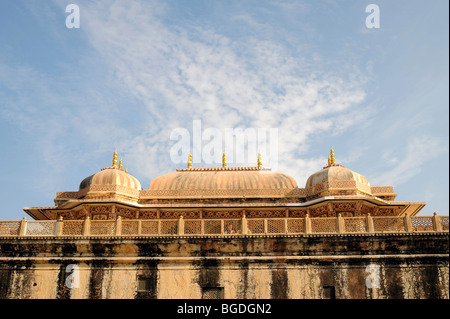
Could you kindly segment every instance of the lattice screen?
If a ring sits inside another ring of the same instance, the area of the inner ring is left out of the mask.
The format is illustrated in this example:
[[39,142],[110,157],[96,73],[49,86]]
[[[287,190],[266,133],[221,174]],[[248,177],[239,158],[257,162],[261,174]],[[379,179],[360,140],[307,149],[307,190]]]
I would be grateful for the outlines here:
[[447,230],[448,232],[449,228],[449,217],[440,217],[441,221],[442,227],[443,230]]
[[303,233],[305,232],[304,225],[304,218],[292,218],[287,220],[288,233]]
[[[136,220],[122,219],[121,224],[121,235],[127,236],[142,235],[178,235],[180,219],[158,219]],[[247,218],[247,225],[248,234],[284,234],[305,233],[305,218]],[[213,235],[242,234],[242,219],[184,219],[184,235],[198,235],[202,234]],[[55,220],[47,221],[26,221],[26,236],[55,236],[57,224],[62,226],[62,236],[83,236],[84,220],[65,220],[61,223]],[[405,217],[376,216],[372,218],[375,232],[405,232]],[[116,236],[116,220],[90,220],[90,235],[97,236]],[[315,217],[310,219],[312,233],[334,233],[338,232],[337,218],[324,217],[324,218]],[[343,217],[343,232],[348,233],[364,233],[368,231],[366,217]],[[434,218],[430,216],[418,216],[410,218],[413,231],[418,232],[435,231]],[[21,221],[0,221],[0,236],[19,236]],[[449,216],[439,216],[443,231],[449,231]]]
[[122,223],[122,227],[121,231],[122,235],[138,235],[139,227],[139,221],[137,220],[123,220]]
[[80,220],[66,220],[63,222],[63,226],[62,235],[69,236],[77,236],[82,235],[84,221]]
[[344,217],[345,232],[366,232],[367,230],[366,218],[362,217],[350,217],[346,218]]
[[165,235],[174,235],[178,233],[178,220],[161,220],[160,223],[160,234]]
[[241,233],[241,220],[237,220],[225,219],[224,222],[224,233],[227,234],[236,234]]
[[284,210],[275,210],[271,211],[265,210],[258,210],[252,211],[254,210],[250,210],[246,212],[247,218],[266,218],[277,217],[284,218],[286,215],[286,211]]
[[0,236],[5,236],[12,235],[17,236],[19,235],[20,225],[21,222],[19,221],[1,221],[0,224]]
[[204,211],[203,214],[203,218],[217,219],[219,218],[224,219],[241,218],[242,214],[242,211]]
[[54,221],[28,221],[27,224],[26,235],[30,236],[34,236],[38,235],[40,236],[51,235],[55,235],[56,226],[56,222]]
[[142,220],[141,223],[141,234],[144,235],[157,235],[158,233],[158,221],[156,220]]
[[418,231],[416,232],[425,231],[433,231],[434,229],[433,225],[433,221],[432,217],[412,217],[411,220],[413,231]]
[[260,234],[264,233],[264,220],[260,219],[247,219],[247,223],[248,231],[249,234]]
[[219,220],[204,220],[204,233],[207,234],[221,234],[221,221]]
[[187,234],[201,234],[201,220],[185,220],[184,223],[184,233]]
[[405,231],[404,221],[403,218],[389,217],[373,217],[374,230],[377,232],[377,231],[384,232],[401,232]]
[[289,212],[289,216],[293,218],[304,218],[306,214],[306,211],[302,210],[292,210]]
[[283,219],[268,219],[267,222],[267,232],[270,233],[285,233],[285,220]]
[[90,223],[90,234],[96,236],[104,236],[102,235],[110,236],[115,235],[115,227],[116,223],[115,220],[92,220]]
[[311,231],[314,233],[333,233],[337,232],[337,229],[336,218],[311,218]]

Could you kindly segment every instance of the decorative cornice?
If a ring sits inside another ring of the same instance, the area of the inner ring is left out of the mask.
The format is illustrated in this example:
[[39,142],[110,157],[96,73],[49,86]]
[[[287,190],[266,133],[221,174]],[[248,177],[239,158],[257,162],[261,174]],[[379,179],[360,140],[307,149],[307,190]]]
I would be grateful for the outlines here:
[[85,236],[81,235],[65,236],[42,235],[40,236],[0,236],[0,240],[9,240],[14,239],[22,241],[27,240],[55,240],[59,241],[64,240],[72,240],[77,239],[85,241],[86,240],[142,240],[168,238],[175,239],[212,239],[216,238],[220,239],[229,238],[295,238],[338,237],[375,237],[379,238],[404,237],[415,237],[422,238],[430,236],[440,236],[449,237],[449,231],[443,231],[439,232],[431,231],[426,232],[386,232],[364,233],[310,233],[288,234],[215,234],[193,235],[118,235],[93,235]]
[[193,172],[214,171],[271,171],[271,169],[267,168],[263,168],[258,166],[254,167],[230,167],[224,166],[226,167],[211,167],[195,168],[189,167],[191,168],[179,169],[175,170],[178,172]]

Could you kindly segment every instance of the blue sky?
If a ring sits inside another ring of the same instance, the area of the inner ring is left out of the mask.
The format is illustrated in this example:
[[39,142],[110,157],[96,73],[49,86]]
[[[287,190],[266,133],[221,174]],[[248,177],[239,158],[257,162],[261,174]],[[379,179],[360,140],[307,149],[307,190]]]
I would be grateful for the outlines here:
[[[439,214],[448,215],[449,157],[449,33],[448,0],[418,1],[269,1],[197,0],[147,1],[35,1],[1,0],[0,5],[0,147],[3,171],[0,177],[2,208],[0,220],[17,220],[26,215],[21,208],[31,206],[52,206],[57,191],[76,191],[82,179],[110,165],[115,147],[129,171],[146,189],[153,178],[186,166],[171,160],[170,150],[175,143],[169,136],[178,127],[192,132],[193,121],[200,120],[203,128],[277,128],[278,170],[294,177],[300,187],[304,187],[307,177],[325,166],[330,146],[334,148],[337,162],[367,177],[373,186],[393,185],[399,201],[428,202],[421,215]],[[65,8],[71,2],[80,7],[80,29],[67,29]],[[380,7],[380,28],[367,29],[365,7],[373,2]],[[205,162],[196,166],[211,166]],[[242,165],[256,165],[250,161]]]

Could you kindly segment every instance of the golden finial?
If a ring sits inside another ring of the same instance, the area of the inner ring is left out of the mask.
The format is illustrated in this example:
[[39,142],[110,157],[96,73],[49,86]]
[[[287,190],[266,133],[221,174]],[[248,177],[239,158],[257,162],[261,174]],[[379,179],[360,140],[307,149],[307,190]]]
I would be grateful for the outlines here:
[[126,173],[128,173],[128,169],[126,167],[125,172]]
[[113,160],[112,164],[114,167],[117,166],[117,150],[115,150],[113,158]]
[[258,163],[258,167],[259,169],[262,165],[261,158],[261,154],[259,151],[258,156],[258,160],[257,165]]
[[192,155],[190,151],[188,158],[187,168],[191,168],[192,166]]
[[121,158],[119,164],[119,169],[122,169],[123,165],[122,160]]
[[331,147],[330,154],[330,165],[335,164],[335,159],[333,147]]
[[223,155],[222,166],[225,167],[227,166],[226,161],[226,155],[224,151]]
[[328,166],[332,165],[331,164],[331,159],[332,158],[328,157]]

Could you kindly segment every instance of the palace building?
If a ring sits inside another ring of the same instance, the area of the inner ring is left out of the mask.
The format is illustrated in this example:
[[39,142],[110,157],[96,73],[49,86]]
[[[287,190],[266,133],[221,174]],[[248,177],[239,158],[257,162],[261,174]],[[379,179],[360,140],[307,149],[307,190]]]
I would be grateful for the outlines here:
[[302,188],[291,176],[263,167],[260,155],[255,167],[227,167],[224,153],[222,167],[195,168],[190,155],[186,168],[154,178],[146,189],[118,163],[116,151],[111,165],[82,180],[77,191],[56,193],[55,206],[23,208],[31,218],[18,221],[0,221],[0,298],[177,298],[181,299],[218,298],[264,299],[269,298],[339,298],[344,299],[449,298],[449,217],[436,214],[432,216],[416,216],[426,203],[397,201],[393,186],[372,186],[364,176],[336,163],[333,148],[326,166],[311,175]]

